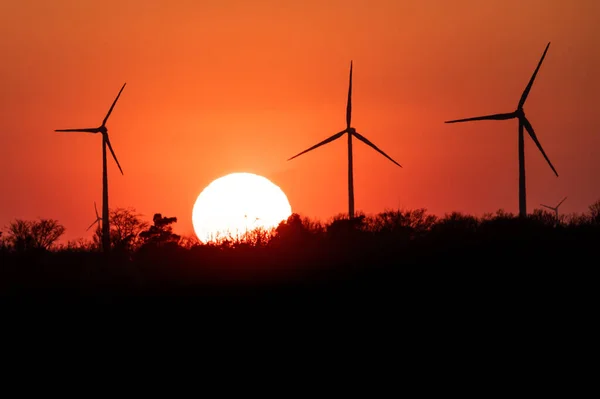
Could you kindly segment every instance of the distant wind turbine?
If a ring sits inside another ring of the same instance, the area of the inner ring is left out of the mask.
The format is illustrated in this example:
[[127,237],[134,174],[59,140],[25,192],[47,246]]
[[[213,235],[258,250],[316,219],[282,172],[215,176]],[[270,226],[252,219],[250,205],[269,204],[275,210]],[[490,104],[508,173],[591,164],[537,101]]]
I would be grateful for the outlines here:
[[368,145],[381,154],[400,167],[402,166],[381,150],[374,144],[355,130],[355,128],[351,127],[352,95],[352,72],[353,64],[351,60],[349,80],[349,85],[346,114],[346,128],[342,131],[303,151],[288,159],[288,161],[293,159],[303,154],[335,140],[347,133],[348,135],[348,185],[349,207],[349,218],[354,219],[354,199],[353,176],[353,164],[352,141],[353,136]]
[[558,211],[559,207],[567,198],[568,197],[564,197],[555,207],[553,207],[543,204],[539,204],[544,207],[545,207],[554,211],[556,216],[556,220],[558,223],[559,219],[559,215]]
[[99,215],[98,212],[96,205],[96,202],[94,202],[94,210],[95,208],[96,220],[85,230],[87,231],[93,226],[103,220],[102,219]]
[[519,215],[524,218],[527,214],[526,203],[526,191],[525,168],[524,135],[523,129],[526,129],[529,135],[536,145],[558,178],[558,174],[542,147],[537,137],[531,124],[525,115],[523,107],[539,70],[548,50],[550,43],[548,43],[538,64],[534,72],[519,101],[517,108],[514,112],[498,114],[447,121],[444,123],[451,123],[472,121],[485,120],[499,120],[518,119],[519,123],[518,127],[519,135],[518,143],[519,159]]
[[55,132],[71,132],[102,133],[103,174],[103,193],[102,216],[102,245],[104,253],[108,253],[110,249],[110,238],[108,192],[107,160],[106,153],[106,147],[108,147],[122,175],[123,172],[112,147],[109,138],[106,123],[114,108],[126,84],[126,82],[120,90],[116,98],[112,104],[100,127],[94,128],[62,129],[55,130]]

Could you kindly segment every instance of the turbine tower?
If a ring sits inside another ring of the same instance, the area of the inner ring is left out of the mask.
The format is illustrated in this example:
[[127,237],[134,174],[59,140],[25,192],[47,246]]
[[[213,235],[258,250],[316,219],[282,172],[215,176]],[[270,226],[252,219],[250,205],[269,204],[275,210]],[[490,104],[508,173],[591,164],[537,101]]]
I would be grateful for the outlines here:
[[99,215],[97,210],[96,203],[94,200],[94,206],[96,217],[95,221],[85,230],[88,231],[93,225],[94,227],[94,224],[98,223],[103,220],[102,219]]
[[518,103],[517,108],[514,112],[489,115],[448,121],[444,123],[452,123],[485,120],[499,120],[518,119],[518,142],[519,164],[519,215],[524,218],[527,214],[526,203],[525,157],[524,146],[524,128],[538,148],[557,177],[558,174],[542,147],[537,137],[531,124],[525,115],[523,107],[539,70],[548,50],[550,43],[548,43],[538,64]]
[[80,132],[97,134],[98,133],[102,133],[103,177],[103,193],[102,216],[102,247],[104,252],[107,253],[110,251],[110,238],[108,192],[107,158],[106,153],[106,147],[108,147],[122,175],[123,172],[112,147],[109,138],[106,123],[114,108],[126,84],[125,82],[112,104],[101,125],[96,128],[59,129],[55,130],[55,132]]
[[555,207],[547,206],[549,205],[539,204],[544,207],[545,207],[554,211],[556,216],[556,221],[558,224],[559,220],[559,216],[558,211],[559,207],[567,198],[568,197],[564,197]]
[[349,84],[346,113],[346,128],[340,132],[307,149],[288,159],[288,161],[293,159],[301,155],[333,141],[341,137],[346,133],[348,136],[348,186],[349,208],[349,218],[354,219],[354,199],[353,176],[353,164],[352,141],[352,137],[355,137],[369,146],[381,154],[400,167],[402,166],[394,160],[370,141],[356,131],[354,127],[351,127],[352,99],[352,76],[353,64],[351,60],[349,79]]

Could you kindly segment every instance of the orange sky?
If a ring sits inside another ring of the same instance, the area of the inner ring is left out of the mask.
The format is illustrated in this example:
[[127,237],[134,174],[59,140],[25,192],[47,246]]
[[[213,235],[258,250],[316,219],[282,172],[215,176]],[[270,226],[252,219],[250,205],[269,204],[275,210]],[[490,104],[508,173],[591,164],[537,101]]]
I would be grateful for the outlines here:
[[569,195],[560,212],[582,212],[600,196],[600,121],[597,117],[600,110],[600,3],[596,0],[453,0],[276,1],[118,0],[5,0],[0,3],[0,227],[17,218],[56,218],[67,227],[65,238],[92,237],[85,229],[94,219],[93,202],[101,203],[101,139],[98,135],[54,133],[54,128],[98,127],[122,84],[128,83],[107,125],[125,176],[120,175],[114,161],[109,163],[110,207],[134,207],[149,220],[155,212],[178,217],[177,233],[192,234],[191,211],[199,192],[213,180],[231,172],[254,172],[270,179],[285,191],[295,212],[323,220],[347,210],[346,141],[342,139],[289,162],[285,159],[344,128],[349,61],[354,60],[353,126],[402,165],[402,170],[363,144],[354,141],[356,208],[371,214],[387,208],[425,208],[438,215],[455,210],[480,215],[500,208],[518,213],[517,120],[448,125],[443,120],[513,110],[548,41],[553,42],[524,108],[560,177],[556,178],[528,136],[525,141],[529,213],[541,202],[552,204]]

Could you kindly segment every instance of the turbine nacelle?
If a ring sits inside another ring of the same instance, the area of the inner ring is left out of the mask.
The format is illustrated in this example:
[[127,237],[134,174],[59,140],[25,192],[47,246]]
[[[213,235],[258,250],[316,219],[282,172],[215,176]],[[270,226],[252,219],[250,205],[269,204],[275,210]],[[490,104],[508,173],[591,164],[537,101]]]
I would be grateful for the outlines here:
[[514,115],[516,118],[523,119],[525,118],[525,113],[523,108],[517,108],[517,109],[514,113]]

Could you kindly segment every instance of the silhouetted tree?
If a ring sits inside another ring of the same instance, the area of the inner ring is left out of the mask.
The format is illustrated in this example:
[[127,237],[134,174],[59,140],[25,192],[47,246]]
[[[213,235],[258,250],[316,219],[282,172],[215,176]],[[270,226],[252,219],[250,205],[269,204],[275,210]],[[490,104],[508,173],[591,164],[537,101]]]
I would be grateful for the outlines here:
[[321,233],[324,231],[323,227],[319,224],[311,221],[307,218],[302,218],[298,213],[294,213],[288,217],[288,219],[280,223],[275,230],[275,237],[271,240],[270,245],[288,248],[301,249],[304,247]]
[[542,209],[536,208],[532,214],[528,215],[529,218],[535,222],[539,223],[541,225],[547,227],[551,227],[560,224],[560,221],[564,219],[563,215],[559,215],[559,219],[557,222],[555,214],[548,211]]
[[356,211],[354,217],[350,218],[345,214],[341,213],[333,216],[327,226],[327,231],[336,233],[339,231],[343,231],[358,230],[363,228],[365,224],[366,220],[366,215],[360,211]]
[[4,232],[0,231],[0,251],[6,251],[6,250],[8,246],[7,242],[5,237],[3,237],[3,233]]
[[305,230],[300,215],[296,213],[294,213],[288,217],[287,220],[281,222],[276,229],[277,236],[281,239],[292,240],[298,240]]
[[594,225],[600,225],[600,199],[599,199],[589,206],[589,212],[590,222]]
[[83,238],[79,238],[74,240],[69,240],[66,244],[62,244],[58,245],[57,250],[61,251],[76,252],[91,252],[97,250],[97,245],[93,241],[87,240]]
[[438,218],[434,215],[428,215],[425,208],[413,210],[387,210],[370,218],[368,222],[368,230],[372,232],[397,235],[413,238],[420,236],[428,232],[435,223]]
[[334,217],[332,221],[326,226],[326,236],[328,239],[330,244],[341,247],[353,247],[354,249],[358,249],[355,245],[356,241],[361,238],[367,238],[369,235],[366,228],[367,224],[367,219],[365,214],[361,212],[356,212],[354,217],[349,219],[346,215],[341,214]]
[[[140,233],[149,227],[149,223],[141,219],[141,214],[136,213],[135,208],[119,208],[110,209],[110,234],[111,246],[113,250],[130,252],[136,250],[141,244]],[[101,237],[102,231],[99,224],[93,238],[94,245],[98,250],[101,246]]]
[[520,226],[526,225],[525,221],[531,221],[531,214],[523,218],[510,212],[507,212],[502,208],[493,213],[486,212],[479,220],[479,232],[487,236],[495,236],[509,234]]
[[17,252],[24,252],[34,250],[48,250],[60,237],[65,232],[65,228],[57,220],[40,218],[40,220],[32,221],[17,219],[9,224],[8,229],[8,235],[7,240],[10,246]]
[[432,229],[435,233],[444,235],[447,239],[451,239],[453,241],[463,240],[469,237],[474,236],[477,231],[480,224],[479,220],[476,217],[458,212],[451,212],[453,213],[447,214],[434,225]]
[[173,233],[171,225],[177,221],[177,217],[163,217],[159,212],[153,216],[153,225],[146,230],[141,232],[139,235],[142,240],[144,246],[161,247],[168,245],[177,245],[181,237],[178,235]]
[[258,247],[264,246],[268,244],[275,234],[275,229],[273,228],[268,229],[263,227],[257,227],[246,232],[243,236],[243,242],[249,246]]
[[572,214],[564,215],[564,223],[569,227],[573,227],[571,228],[582,226],[590,223],[590,217],[587,216],[589,215],[578,213],[570,213]]

